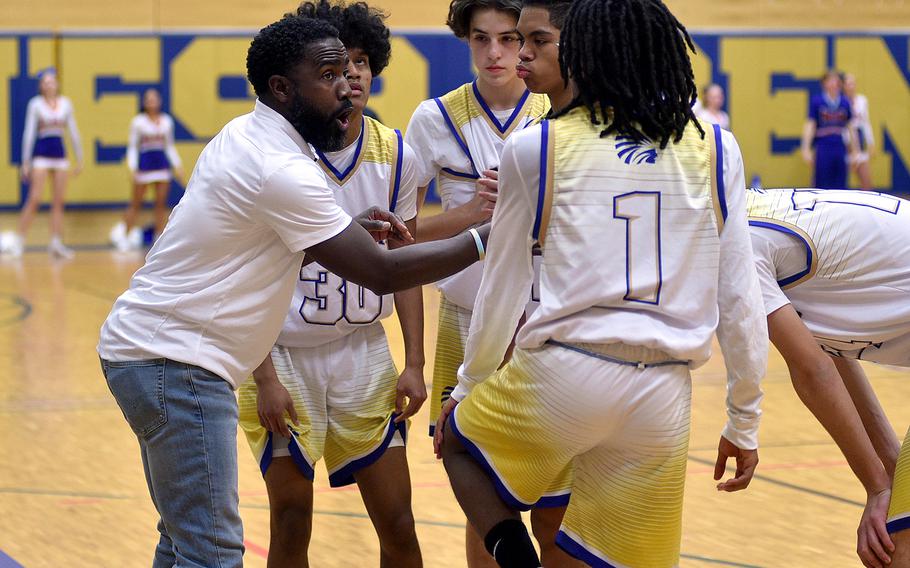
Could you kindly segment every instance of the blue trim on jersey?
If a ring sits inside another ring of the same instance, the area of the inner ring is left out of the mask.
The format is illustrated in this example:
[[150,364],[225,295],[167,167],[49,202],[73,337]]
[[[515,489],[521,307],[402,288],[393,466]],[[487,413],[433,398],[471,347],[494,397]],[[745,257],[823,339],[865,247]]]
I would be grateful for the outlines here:
[[888,533],[891,534],[910,528],[910,515],[887,523],[886,528]]
[[796,237],[802,242],[806,249],[806,268],[798,273],[778,281],[778,285],[782,287],[786,286],[801,279],[810,273],[812,265],[812,248],[809,242],[801,235],[797,232],[783,226],[771,223],[750,219],[748,222],[750,226],[758,227],[772,230],[791,235]]
[[723,173],[723,162],[724,158],[722,142],[722,131],[717,124],[713,125],[715,141],[716,155],[716,167],[715,176],[717,185],[719,204],[721,212],[724,222],[726,222],[728,216],[728,212],[725,194],[725,185]]
[[[304,476],[312,482],[315,477],[315,471],[303,454],[301,449],[295,440],[290,440],[288,446],[288,450],[295,464]],[[273,460],[273,438],[276,434],[269,432],[266,444],[260,462],[260,467],[261,473],[264,477]],[[297,434],[293,431],[295,438]]]
[[507,505],[512,508],[521,511],[526,511],[534,507],[517,499],[507,488],[498,474],[492,466],[486,459],[481,450],[458,429],[456,419],[456,412],[453,412],[448,418],[452,431],[458,438],[471,455],[486,472],[493,482],[498,494]]
[[[550,508],[567,506],[570,499],[570,493],[553,496],[542,496],[538,501],[531,505],[522,502],[508,490],[499,475],[485,457],[480,449],[458,429],[456,421],[456,413],[454,412],[448,417],[452,430],[471,455],[487,473],[490,477],[500,497],[511,507],[518,510],[525,511],[535,508]],[[431,436],[435,427],[431,425]]]
[[677,360],[670,360],[651,363],[634,362],[616,358],[603,354],[586,350],[579,347],[550,339],[547,339],[545,343],[566,349],[587,356],[624,366],[632,366],[644,369],[649,368],[679,365],[689,365],[689,361]]
[[444,167],[440,170],[452,176],[472,180],[476,180],[480,179],[480,176],[476,174],[470,174],[456,171],[446,167]]
[[449,129],[458,144],[469,160],[472,168],[472,174],[460,174],[457,172],[443,168],[449,173],[463,177],[470,175],[478,176],[479,177],[476,166],[466,143],[462,138],[461,135],[449,116],[445,108],[445,106],[439,98],[434,98],[433,100],[437,105],[444,119],[446,125]]
[[548,121],[541,121],[541,144],[539,164],[540,172],[537,207],[532,233],[532,237],[535,241],[539,241],[543,211],[546,200],[546,192],[548,177],[548,173],[547,169],[548,163],[549,135],[549,125]]
[[398,154],[397,158],[394,182],[394,187],[390,202],[390,211],[394,213],[396,209],[399,195],[404,155],[404,147],[403,138],[400,130],[396,129],[395,130],[398,146]]
[[362,148],[365,135],[366,127],[365,119],[362,119],[362,126],[360,135],[358,139],[356,150],[351,163],[344,172],[340,172],[336,168],[330,161],[325,154],[318,149],[315,149],[319,159],[323,161],[333,174],[337,178],[339,182],[343,182],[347,176],[351,174],[351,173],[358,163]]
[[477,86],[476,79],[472,84],[473,92],[482,109],[487,115],[491,121],[501,134],[505,134],[515,120],[520,114],[526,101],[530,94],[530,91],[526,89],[524,93],[518,102],[512,113],[505,124],[500,123],[498,119],[483,98]]
[[584,562],[590,566],[596,568],[616,568],[615,566],[603,560],[586,549],[583,544],[575,540],[563,531],[559,529],[555,541],[557,545],[569,555]]
[[406,445],[407,439],[406,420],[395,425],[394,420],[400,414],[393,412],[389,420],[388,429],[384,438],[377,448],[365,456],[350,462],[335,472],[329,475],[329,482],[331,487],[341,487],[355,483],[354,473],[376,462],[384,453],[388,448],[396,431],[400,433]]

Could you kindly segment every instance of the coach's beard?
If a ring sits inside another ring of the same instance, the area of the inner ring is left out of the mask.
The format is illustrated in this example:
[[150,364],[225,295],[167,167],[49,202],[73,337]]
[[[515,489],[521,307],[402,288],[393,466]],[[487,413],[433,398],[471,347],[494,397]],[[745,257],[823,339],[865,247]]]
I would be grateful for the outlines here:
[[334,152],[344,148],[346,132],[338,120],[353,111],[353,105],[350,100],[344,100],[338,109],[329,116],[319,113],[314,105],[298,93],[293,99],[289,109],[290,119],[291,124],[306,141],[322,152]]

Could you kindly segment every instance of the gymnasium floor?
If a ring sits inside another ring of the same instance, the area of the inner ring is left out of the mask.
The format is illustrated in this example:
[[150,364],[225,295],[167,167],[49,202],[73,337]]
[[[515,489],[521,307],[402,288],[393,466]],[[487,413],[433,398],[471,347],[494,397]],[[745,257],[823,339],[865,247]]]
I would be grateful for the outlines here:
[[[117,253],[104,246],[107,232],[117,219],[115,212],[75,212],[67,214],[67,241],[78,249],[75,261],[54,261],[37,245],[20,260],[0,258],[0,386],[0,567],[148,567],[155,542],[155,513],[146,490],[136,442],[105,385],[94,349],[102,320],[142,260],[141,253]],[[711,476],[716,444],[724,419],[725,380],[720,355],[694,374],[693,420],[684,517],[681,567],[860,567],[854,554],[856,525],[861,515],[864,493],[835,446],[799,402],[792,389],[782,360],[774,353],[766,380],[760,468],[751,487],[745,493],[718,494]],[[463,567],[464,519],[452,495],[442,467],[432,456],[426,407],[415,417],[409,450],[418,533],[427,568]],[[378,544],[355,488],[328,489],[324,468],[317,473],[311,565],[317,568],[378,566]],[[249,567],[264,567],[269,539],[267,500],[258,469],[241,434],[239,441],[241,506]],[[866,368],[898,433],[906,431],[910,392],[906,373],[870,365]],[[426,287],[426,379],[431,379],[438,299],[436,291]],[[387,322],[395,360],[401,362],[404,353],[396,321]],[[47,243],[46,216],[41,214],[29,243]],[[0,214],[0,231],[14,227],[14,215]]]

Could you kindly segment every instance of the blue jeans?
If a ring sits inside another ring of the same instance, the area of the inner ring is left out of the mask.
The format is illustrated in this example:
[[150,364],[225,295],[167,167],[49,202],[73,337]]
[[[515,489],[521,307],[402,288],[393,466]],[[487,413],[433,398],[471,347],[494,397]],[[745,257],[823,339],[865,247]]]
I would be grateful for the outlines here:
[[238,409],[233,391],[225,380],[202,368],[166,359],[137,361],[100,361],[109,387],[130,426],[138,438],[146,479],[152,500],[160,516],[158,527],[160,537],[152,568],[241,567],[244,550],[241,519],[239,515],[237,452]]

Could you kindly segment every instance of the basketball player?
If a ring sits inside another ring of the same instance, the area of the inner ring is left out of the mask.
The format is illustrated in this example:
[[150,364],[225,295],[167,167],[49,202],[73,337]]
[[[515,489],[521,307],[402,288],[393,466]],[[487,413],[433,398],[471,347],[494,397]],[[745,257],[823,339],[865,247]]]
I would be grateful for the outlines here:
[[324,153],[342,150],[353,109],[346,51],[333,26],[317,20],[287,16],[259,31],[248,50],[247,71],[258,98],[253,112],[231,121],[202,151],[183,199],[173,212],[167,226],[102,327],[98,350],[108,385],[138,439],[151,497],[161,517],[154,566],[241,566],[244,546],[238,507],[236,441],[238,409],[233,391],[267,356],[281,329],[305,255],[340,277],[382,295],[440,279],[482,258],[486,226],[442,242],[421,244],[387,252],[373,240],[413,241],[407,228],[397,216],[373,207],[353,221],[335,202],[312,147]]
[[127,158],[127,162],[133,181],[133,189],[132,198],[122,223],[115,227],[111,239],[119,250],[124,251],[141,246],[141,236],[133,233],[136,223],[136,218],[144,200],[145,194],[149,187],[153,187],[155,194],[154,218],[155,222],[155,237],[161,234],[167,221],[167,199],[171,181],[175,174],[178,179],[182,178],[181,160],[174,144],[174,124],[172,118],[166,113],[161,112],[161,97],[159,91],[153,88],[145,91],[143,95],[143,112],[131,120]]
[[[380,296],[338,276],[315,261],[303,267],[282,331],[271,354],[239,391],[240,421],[264,475],[270,500],[271,526],[269,566],[308,566],[307,552],[311,526],[315,461],[324,456],[333,488],[356,482],[380,540],[381,566],[408,568],[422,566],[411,506],[411,490],[405,446],[407,419],[419,409],[426,397],[423,370],[423,312],[421,287],[394,294],[405,344],[406,367],[399,377],[392,360],[381,320],[392,314],[393,296]],[[389,64],[391,45],[383,13],[360,2],[349,5],[322,0],[300,4],[298,17],[326,21],[337,29],[350,57],[347,72],[354,108],[342,151],[316,153],[337,204],[351,215],[371,206],[385,207],[403,217],[410,232],[416,234],[416,183],[413,151],[402,141],[401,134],[364,115],[373,79]],[[291,426],[284,413],[297,418]]]
[[[734,137],[716,126],[704,128],[691,113],[696,89],[687,50],[694,48],[684,28],[660,0],[575,0],[562,31],[560,59],[566,75],[575,81],[579,99],[556,117],[510,138],[503,152],[490,251],[476,305],[458,385],[442,412],[436,429],[445,429],[441,450],[456,497],[501,567],[522,567],[541,565],[517,512],[533,504],[564,467],[574,465],[572,496],[557,542],[569,553],[593,566],[671,567],[678,563],[690,409],[690,369],[707,361],[715,329],[729,368],[728,424],[720,441],[715,478],[722,476],[727,457],[736,457],[737,475],[717,488],[730,492],[747,487],[757,461],[759,385],[767,360],[767,333],[747,230],[743,165]],[[497,372],[525,304],[515,293],[532,282],[531,250],[536,242],[543,250],[539,306],[518,334],[513,359]]]
[[[520,40],[516,27],[522,4],[520,0],[451,0],[446,23],[455,36],[468,42],[477,79],[440,97],[422,102],[414,112],[407,129],[407,141],[418,156],[419,203],[423,202],[430,182],[435,178],[437,191],[442,201],[443,213],[421,220],[418,238],[420,242],[453,236],[491,217],[495,195],[478,180],[495,179],[501,151],[508,137],[521,130],[546,113],[548,106],[545,96],[530,93],[515,71]],[[430,407],[430,431],[431,435],[442,404],[457,383],[456,372],[463,359],[467,331],[482,272],[481,264],[436,284],[441,292],[438,329]],[[493,565],[478,536],[468,525],[466,539],[469,568],[480,568]]]
[[77,163],[72,173],[77,176],[83,168],[83,157],[79,134],[71,101],[59,93],[59,85],[56,73],[52,68],[43,72],[39,78],[39,94],[30,100],[27,109],[22,145],[22,179],[29,183],[28,196],[21,213],[17,232],[4,235],[3,250],[15,258],[23,254],[25,239],[43,197],[45,181],[50,177],[52,190],[50,225],[51,239],[47,249],[51,255],[68,259],[73,257],[73,251],[62,243],[65,196],[70,167],[66,155],[63,137],[66,131],[69,135],[72,149]]
[[[755,260],[762,289],[771,339],[787,362],[797,394],[834,438],[867,492],[867,504],[859,526],[857,551],[865,566],[885,567],[894,548],[888,532],[892,532],[897,546],[893,566],[910,566],[910,536],[903,530],[910,525],[910,445],[905,444],[894,473],[898,442],[856,359],[910,367],[910,243],[910,202],[888,195],[862,191],[804,189],[750,190],[747,205]],[[894,474],[894,490],[889,492],[890,476]]]

